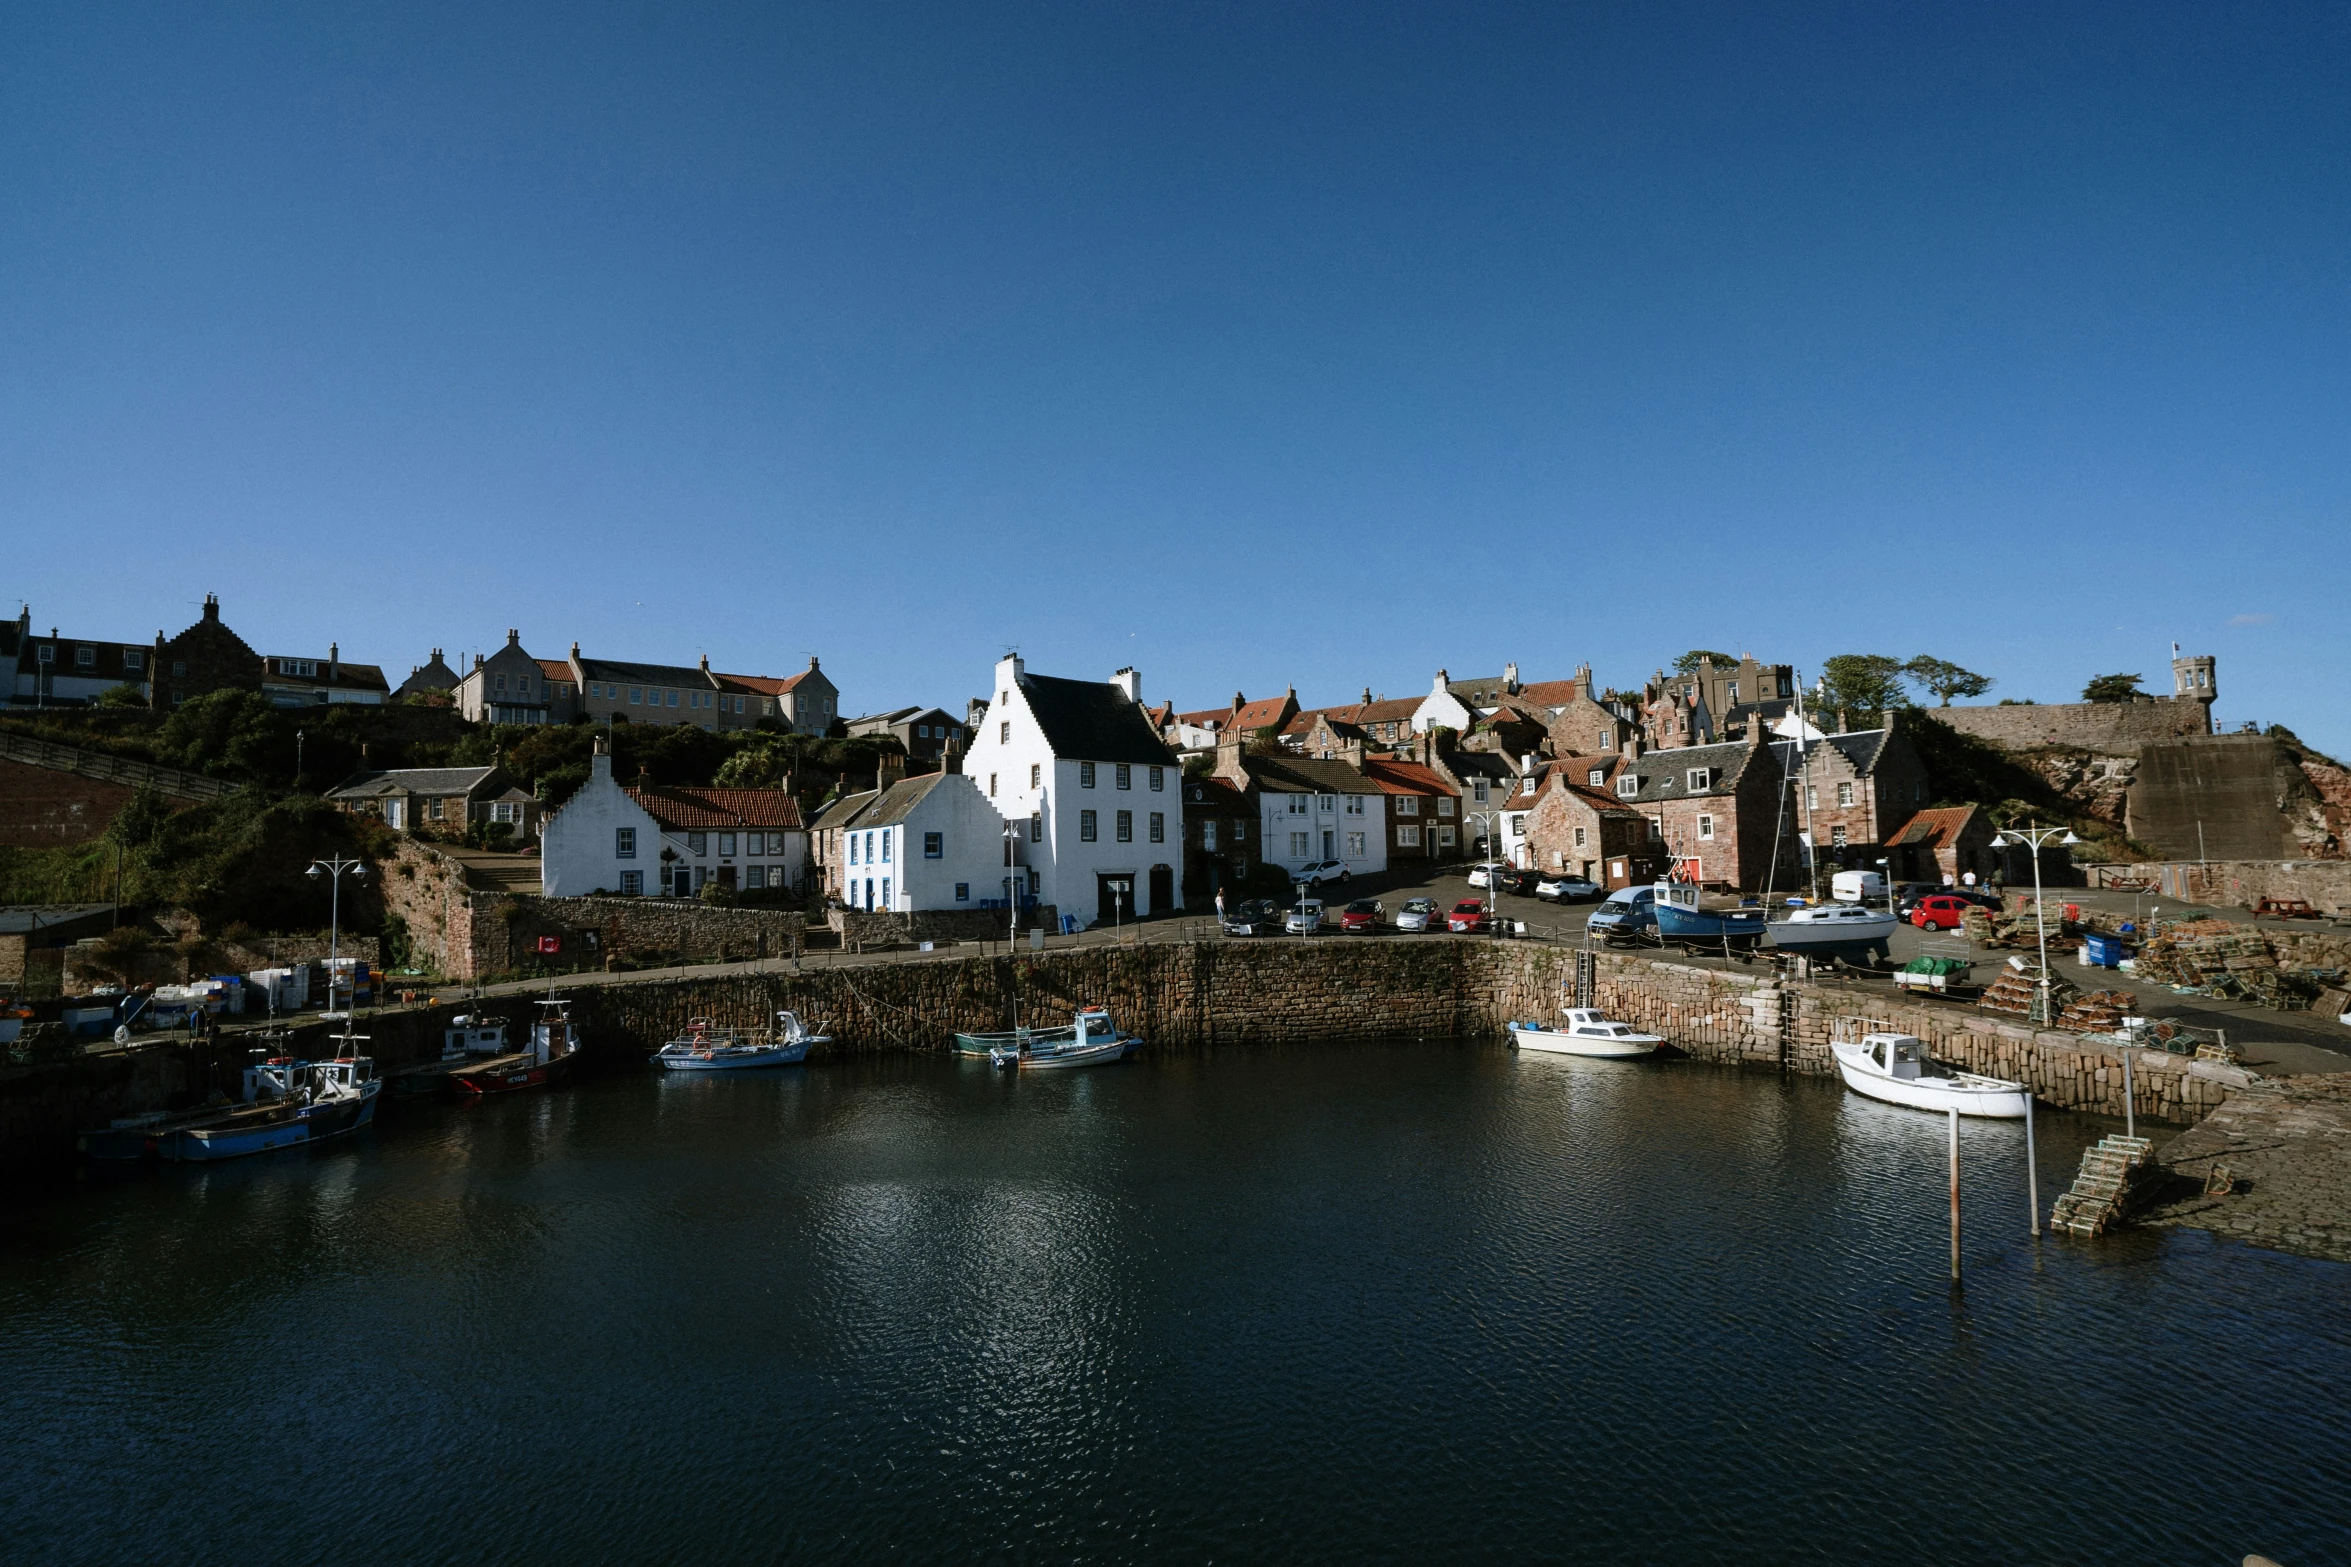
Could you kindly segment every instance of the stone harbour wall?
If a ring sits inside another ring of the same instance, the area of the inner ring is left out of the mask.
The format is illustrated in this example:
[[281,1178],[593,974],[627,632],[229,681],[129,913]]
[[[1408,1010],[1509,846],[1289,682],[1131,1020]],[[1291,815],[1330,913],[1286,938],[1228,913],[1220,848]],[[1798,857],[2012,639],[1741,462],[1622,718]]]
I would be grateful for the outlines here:
[[1955,729],[2013,749],[2069,747],[2107,755],[2134,756],[2143,744],[2210,734],[2211,726],[2207,707],[2199,701],[2154,697],[2128,703],[2083,703],[1952,706],[1931,709],[1932,717]]

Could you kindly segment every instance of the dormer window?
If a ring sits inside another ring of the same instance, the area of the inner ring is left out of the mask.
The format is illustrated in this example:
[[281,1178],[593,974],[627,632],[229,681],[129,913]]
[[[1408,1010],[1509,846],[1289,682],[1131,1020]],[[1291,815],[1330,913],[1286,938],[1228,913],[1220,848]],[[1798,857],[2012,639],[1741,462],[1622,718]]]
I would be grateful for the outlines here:
[[1638,794],[1640,787],[1639,775],[1628,772],[1620,775],[1617,781],[1617,791],[1620,797],[1630,798]]
[[1703,791],[1711,787],[1712,775],[1711,769],[1690,769],[1687,774],[1687,787],[1693,791]]
[[1589,786],[1596,788],[1604,786],[1605,780],[1605,770],[1600,768],[1591,769],[1588,775]]

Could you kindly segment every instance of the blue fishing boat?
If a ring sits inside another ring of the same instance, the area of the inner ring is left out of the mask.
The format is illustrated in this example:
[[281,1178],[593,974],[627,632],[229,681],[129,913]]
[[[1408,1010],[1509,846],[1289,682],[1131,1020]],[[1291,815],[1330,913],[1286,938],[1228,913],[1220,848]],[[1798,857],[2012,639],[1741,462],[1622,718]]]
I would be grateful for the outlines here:
[[354,1052],[362,1037],[347,1033],[338,1040],[339,1053],[331,1059],[311,1061],[282,1052],[283,1042],[254,1051],[242,1077],[242,1102],[219,1115],[153,1128],[145,1138],[147,1152],[158,1158],[181,1162],[211,1162],[326,1140],[356,1131],[371,1121],[383,1083],[374,1076],[372,1060]]
[[1697,884],[1685,882],[1656,882],[1654,889],[1654,908],[1661,940],[1685,946],[1718,949],[1727,944],[1734,949],[1755,947],[1766,933],[1766,911],[1759,907],[1704,907]]

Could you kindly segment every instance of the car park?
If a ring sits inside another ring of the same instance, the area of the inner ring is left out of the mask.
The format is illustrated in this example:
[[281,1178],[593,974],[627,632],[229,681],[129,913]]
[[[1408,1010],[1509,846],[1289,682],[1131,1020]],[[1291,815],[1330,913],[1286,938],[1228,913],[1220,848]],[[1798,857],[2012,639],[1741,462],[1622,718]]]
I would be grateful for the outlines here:
[[1604,896],[1604,889],[1600,885],[1585,878],[1558,873],[1544,876],[1539,879],[1533,893],[1537,899],[1564,903],[1596,899]]
[[1453,933],[1479,933],[1487,927],[1488,915],[1486,904],[1479,899],[1466,899],[1457,903],[1446,917],[1446,928]]
[[1340,914],[1339,928],[1344,933],[1371,933],[1380,930],[1384,913],[1384,906],[1375,900],[1357,899],[1347,904]]
[[1416,897],[1406,901],[1401,907],[1395,919],[1396,929],[1401,932],[1426,932],[1439,918],[1435,901],[1425,897]]
[[1653,886],[1626,887],[1612,893],[1587,920],[1587,931],[1611,941],[1627,941],[1655,936],[1657,921],[1654,908],[1655,890]]
[[1350,879],[1350,873],[1342,860],[1334,860],[1311,862],[1290,874],[1294,883],[1309,886],[1318,886],[1325,882],[1333,881],[1344,883]]
[[1318,899],[1302,899],[1284,915],[1283,928],[1287,934],[1310,936],[1319,932],[1323,917],[1323,905]]
[[1271,934],[1281,926],[1281,910],[1266,900],[1252,899],[1243,901],[1229,908],[1222,922],[1223,933],[1229,936],[1254,936]]

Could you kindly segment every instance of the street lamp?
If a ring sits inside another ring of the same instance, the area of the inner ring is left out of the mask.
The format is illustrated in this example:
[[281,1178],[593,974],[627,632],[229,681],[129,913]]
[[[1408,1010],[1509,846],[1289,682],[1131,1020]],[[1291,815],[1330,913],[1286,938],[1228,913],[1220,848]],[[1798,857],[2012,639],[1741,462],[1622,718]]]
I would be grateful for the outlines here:
[[335,989],[339,976],[339,891],[341,878],[348,872],[356,881],[365,877],[365,861],[353,858],[335,857],[311,863],[306,874],[314,879],[325,873],[330,877],[332,886],[330,952],[328,983],[328,1010],[323,1015],[328,1018],[347,1017],[347,1013],[338,1014],[333,1010]]
[[1895,908],[1894,881],[1889,858],[1881,857],[1873,862],[1881,868],[1881,877],[1889,903],[1889,912],[1893,912]]
[[1016,846],[1019,841],[1020,823],[1008,820],[1004,832],[1006,844],[1005,864],[1007,873],[1003,883],[1007,892],[1008,920],[1008,950],[1017,939],[1018,922],[1019,878],[1018,854]]
[[1484,837],[1487,850],[1485,864],[1488,874],[1486,888],[1488,905],[1490,909],[1498,906],[1495,851],[1498,845],[1498,817],[1490,810],[1465,813],[1464,821],[1481,821],[1485,822]]
[[2046,1026],[2052,1021],[2050,1003],[2050,975],[2046,941],[2046,925],[2041,873],[2041,852],[2047,844],[2054,842],[2063,846],[2075,846],[2081,841],[2070,830],[2058,827],[2042,828],[2033,823],[2024,829],[2009,828],[1995,834],[1993,845],[2029,846],[2033,854],[2036,922],[2040,965],[2040,1000],[2038,1022]]

